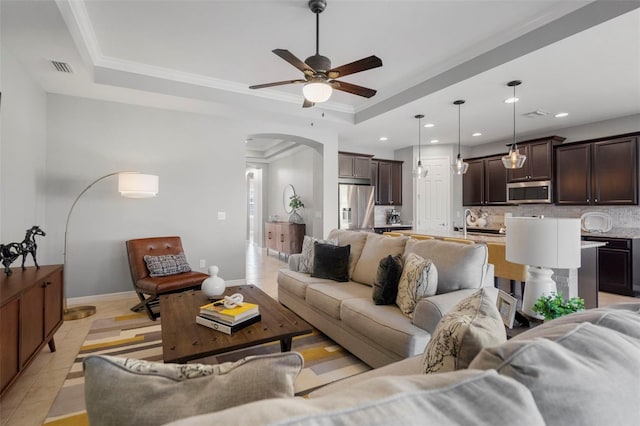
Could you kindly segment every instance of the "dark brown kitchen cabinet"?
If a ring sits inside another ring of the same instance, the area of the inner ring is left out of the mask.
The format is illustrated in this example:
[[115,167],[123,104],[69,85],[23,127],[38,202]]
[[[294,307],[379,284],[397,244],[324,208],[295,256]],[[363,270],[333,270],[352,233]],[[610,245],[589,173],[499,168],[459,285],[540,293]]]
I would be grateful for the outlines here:
[[63,323],[63,278],[61,265],[48,265],[40,268],[28,267],[24,271],[20,268],[13,268],[11,275],[7,276],[3,273],[0,278],[1,297],[0,312],[0,319],[2,326],[0,353],[0,395],[4,393],[33,360],[44,345],[48,344],[51,351],[55,351],[54,334]]
[[373,159],[371,169],[371,184],[375,186],[375,201],[377,205],[391,205],[395,206],[402,205],[402,161]]
[[519,152],[527,157],[523,167],[519,169],[509,169],[507,172],[507,179],[508,183],[544,180],[551,180],[553,176],[553,146],[560,144],[566,139],[558,136],[547,137],[518,143]]
[[342,152],[338,152],[339,166],[339,178],[355,178],[370,179],[371,167],[371,158],[374,157],[370,155]]
[[585,240],[605,242],[606,246],[598,247],[598,258],[597,263],[599,291],[609,292],[629,296],[640,296],[640,239],[634,239],[617,238],[605,237],[590,237],[584,237]]
[[465,160],[469,165],[467,172],[463,177],[463,205],[497,205],[506,203],[506,189],[507,171],[504,167],[501,160],[502,155],[486,157]]
[[563,205],[638,205],[638,159],[637,136],[624,137],[571,144],[559,146],[555,149],[555,178],[556,204]]

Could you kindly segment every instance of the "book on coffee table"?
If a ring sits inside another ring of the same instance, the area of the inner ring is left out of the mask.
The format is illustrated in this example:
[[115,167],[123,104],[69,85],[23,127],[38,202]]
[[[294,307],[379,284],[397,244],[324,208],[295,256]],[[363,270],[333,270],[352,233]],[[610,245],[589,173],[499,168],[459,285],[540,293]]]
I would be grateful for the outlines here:
[[257,304],[246,302],[239,306],[232,308],[225,308],[223,304],[223,300],[213,302],[200,307],[200,315],[212,319],[219,321],[222,321],[231,325],[235,322],[251,317],[259,313],[259,308]]
[[228,325],[218,321],[208,318],[204,317],[200,315],[196,317],[196,323],[210,328],[224,333],[229,335],[245,327],[260,321],[262,316],[258,313],[254,315],[239,322],[234,325]]

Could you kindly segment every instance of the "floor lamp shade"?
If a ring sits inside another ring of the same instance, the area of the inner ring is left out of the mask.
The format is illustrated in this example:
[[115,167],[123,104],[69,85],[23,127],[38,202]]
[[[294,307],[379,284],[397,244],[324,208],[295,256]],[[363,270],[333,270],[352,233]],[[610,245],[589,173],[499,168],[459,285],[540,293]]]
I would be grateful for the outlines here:
[[123,172],[118,174],[118,190],[123,197],[132,198],[147,198],[154,197],[157,195],[159,188],[159,178],[157,175],[153,175],[138,173]]
[[545,296],[557,291],[555,282],[551,278],[553,272],[550,268],[564,269],[577,268],[581,267],[581,237],[580,220],[571,218],[517,217],[511,217],[506,219],[505,225],[508,230],[506,238],[506,260],[515,263],[529,265],[529,276],[525,284],[525,290],[522,303],[522,309],[525,314],[539,318],[543,318],[532,311],[532,307],[541,296]]

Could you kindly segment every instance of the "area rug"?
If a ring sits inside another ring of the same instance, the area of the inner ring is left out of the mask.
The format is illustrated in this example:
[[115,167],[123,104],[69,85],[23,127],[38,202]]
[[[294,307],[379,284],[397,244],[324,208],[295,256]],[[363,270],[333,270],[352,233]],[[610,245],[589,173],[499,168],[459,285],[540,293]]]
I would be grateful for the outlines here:
[[[82,363],[86,356],[100,354],[162,362],[161,321],[150,321],[146,315],[132,314],[112,318],[95,320],[47,416],[44,425],[88,425],[84,402],[84,382]],[[319,331],[315,330],[310,334],[293,338],[292,350],[300,353],[304,359],[304,368],[296,380],[295,387],[296,395],[304,395],[321,386],[371,369]],[[247,356],[273,353],[281,351],[279,341],[201,359],[196,362],[211,364],[235,361]]]

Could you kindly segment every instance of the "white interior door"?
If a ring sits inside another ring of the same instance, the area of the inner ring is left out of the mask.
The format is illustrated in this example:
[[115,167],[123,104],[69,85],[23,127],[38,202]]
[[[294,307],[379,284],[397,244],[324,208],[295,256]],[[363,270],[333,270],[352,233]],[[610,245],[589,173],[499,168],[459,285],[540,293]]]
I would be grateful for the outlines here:
[[416,229],[420,230],[425,229],[449,230],[451,218],[450,211],[451,184],[450,161],[450,157],[429,157],[422,159],[422,164],[427,167],[428,173],[426,178],[417,180],[415,203],[416,208],[415,217],[417,220]]

